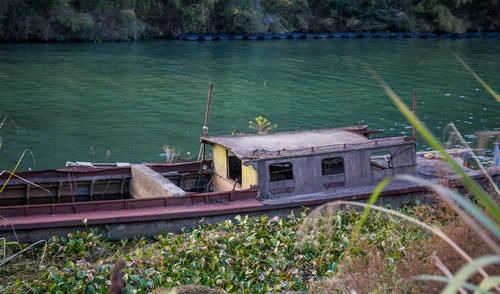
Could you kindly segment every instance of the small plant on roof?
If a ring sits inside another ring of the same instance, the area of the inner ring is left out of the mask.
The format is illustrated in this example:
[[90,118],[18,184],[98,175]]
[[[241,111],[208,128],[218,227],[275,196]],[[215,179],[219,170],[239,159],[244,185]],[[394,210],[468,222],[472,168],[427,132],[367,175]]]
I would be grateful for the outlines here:
[[259,115],[249,122],[249,129],[254,130],[256,130],[258,134],[268,134],[273,130],[277,128],[277,124],[272,124],[269,120],[261,115]]

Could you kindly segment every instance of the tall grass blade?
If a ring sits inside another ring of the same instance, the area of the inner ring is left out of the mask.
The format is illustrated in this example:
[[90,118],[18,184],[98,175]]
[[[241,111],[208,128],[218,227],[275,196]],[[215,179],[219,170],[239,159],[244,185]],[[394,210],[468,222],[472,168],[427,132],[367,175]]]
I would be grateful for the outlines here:
[[369,215],[370,208],[375,204],[381,194],[382,191],[387,185],[390,181],[390,179],[385,179],[379,183],[374,190],[369,199],[367,204],[369,205],[364,208],[364,209],[359,222],[356,229],[355,234],[357,235],[360,231]]
[[[478,158],[473,151],[472,153],[471,151],[472,157],[476,163],[479,168],[487,178],[493,188],[497,194],[498,195],[500,196],[500,190],[491,177],[487,172],[484,167],[480,162]],[[446,126],[451,128],[462,144],[468,149],[472,150],[472,149],[465,139],[463,137],[456,127],[454,123],[451,122]]]
[[14,120],[8,116],[5,116],[1,123],[0,122],[0,127],[1,129],[8,118],[13,124],[16,129],[16,132],[19,133],[20,133],[20,130]]
[[[432,281],[446,283],[446,284],[450,283],[452,279],[449,278],[444,276],[426,275],[420,275],[416,277],[417,280],[428,281]],[[476,291],[473,293],[488,294],[493,294],[495,293],[485,290],[484,290],[477,286],[473,284],[466,282],[464,282],[461,286],[465,289],[473,291]]]
[[456,274],[452,280],[448,283],[447,287],[443,290],[443,294],[452,294],[456,292],[467,280],[470,276],[480,269],[490,265],[500,263],[500,255],[493,256],[489,256],[484,256],[480,257],[469,263],[460,269]]
[[0,172],[0,176],[4,174],[4,173],[8,173],[9,174],[9,178],[8,179],[4,184],[0,190],[0,194],[4,189],[6,185],[7,185],[10,178],[13,177],[17,178],[33,186],[43,190],[47,192],[53,199],[54,202],[55,200],[51,192],[45,188],[41,186],[18,175],[11,171],[5,170],[4,170]]
[[2,128],[7,118],[7,116],[5,117],[4,118],[0,124],[0,128]]
[[[400,217],[400,218],[415,224],[431,232],[440,238],[453,248],[456,252],[468,262],[472,262],[473,260],[469,255],[452,240],[441,230],[435,226],[429,225],[412,217],[406,215],[397,211],[377,206],[370,205],[362,203],[350,201],[343,201],[339,200],[325,205],[323,206],[328,206],[332,205],[338,207],[344,205],[357,206],[365,208],[368,207],[375,210],[381,211],[388,214]],[[488,275],[483,269],[479,269],[479,273],[484,277],[488,277]]]
[[495,98],[497,102],[500,102],[500,95],[498,94],[485,82],[471,69],[459,55],[452,51],[452,53],[457,60],[465,67],[480,84]]
[[20,240],[19,239],[16,233],[16,231],[14,225],[7,219],[1,215],[0,214],[0,219],[4,220],[8,225],[10,225],[11,228],[16,241]]
[[0,193],[2,193],[8,183],[12,177],[22,161],[26,153],[26,152],[30,152],[34,162],[34,156],[30,149],[25,149],[22,154],[15,166],[12,172],[10,172],[9,176],[4,184],[0,189]]
[[408,175],[401,175],[396,177],[397,178],[417,183],[426,187],[430,188],[443,197],[446,197],[456,202],[466,211],[475,218],[483,225],[489,230],[494,233],[496,237],[500,237],[500,225],[492,220],[472,203],[461,195],[439,184],[433,183],[423,179],[414,176]]
[[420,121],[406,105],[402,101],[385,82],[378,74],[375,70],[368,66],[367,67],[368,70],[372,75],[381,85],[384,89],[386,93],[410,123],[416,128],[419,133],[426,141],[429,145],[439,152],[447,164],[459,175],[463,182],[465,187],[473,194],[476,196],[480,204],[483,205],[487,212],[491,214],[496,221],[500,221],[500,209],[496,203],[492,200],[482,187],[477,184],[469,177],[467,175],[460,165],[446,152],[444,148],[435,137]]
[[[451,279],[453,276],[453,274],[451,272],[441,260],[437,255],[436,252],[433,252],[432,255],[432,259],[434,260],[435,264],[446,276],[447,277]],[[462,288],[460,288],[459,291],[462,294],[467,294],[467,292]]]
[[6,255],[6,250],[7,246],[12,245],[19,245],[17,246],[21,247],[21,244],[19,242],[11,241],[6,241],[8,240],[4,237],[0,238],[0,239],[3,243],[3,255],[1,256],[5,257]]
[[[32,244],[20,251],[14,254],[4,258],[5,259],[0,260],[0,266],[2,266],[3,265],[17,256],[28,250],[37,245],[41,243],[45,243],[46,245],[47,241],[45,240],[40,240]],[[43,259],[43,256],[42,257]]]
[[[499,284],[500,286],[500,276],[490,276],[492,277],[485,278],[479,285],[479,289],[483,290],[481,291],[486,291],[498,286]],[[474,294],[481,293],[480,291],[475,291]]]
[[325,205],[328,206],[332,205],[336,207],[339,207],[343,205],[356,206],[381,211],[388,214],[392,215],[397,216],[405,220],[415,224],[431,232],[442,239],[447,243],[460,255],[468,262],[472,261],[472,258],[465,252],[452,240],[441,230],[435,226],[429,225],[412,217],[408,216],[404,214],[394,210],[381,207],[358,202],[350,201],[345,201],[339,200]]

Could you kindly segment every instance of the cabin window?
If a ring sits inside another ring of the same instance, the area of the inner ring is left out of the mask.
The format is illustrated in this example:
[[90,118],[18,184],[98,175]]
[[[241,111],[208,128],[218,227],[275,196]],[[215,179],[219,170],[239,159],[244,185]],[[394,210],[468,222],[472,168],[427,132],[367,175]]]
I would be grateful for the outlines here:
[[372,170],[380,170],[393,168],[392,157],[391,153],[387,151],[383,151],[381,152],[375,152],[371,153],[370,158],[370,162]]
[[242,170],[241,166],[242,164],[241,160],[237,157],[231,152],[228,151],[228,178],[229,178],[241,184],[242,176]]
[[288,162],[283,162],[285,163],[277,163],[269,165],[270,181],[273,182],[288,180],[293,180],[293,168],[292,163]]
[[323,159],[321,163],[322,173],[323,176],[327,175],[331,175],[344,174],[344,161],[342,157],[333,157],[335,158],[331,158]]

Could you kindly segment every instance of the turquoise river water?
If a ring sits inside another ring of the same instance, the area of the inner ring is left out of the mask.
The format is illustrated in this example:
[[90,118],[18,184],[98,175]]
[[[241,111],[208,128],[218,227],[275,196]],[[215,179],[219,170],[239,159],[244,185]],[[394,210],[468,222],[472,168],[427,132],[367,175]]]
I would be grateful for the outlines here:
[[[418,94],[417,114],[437,137],[446,141],[444,131],[448,123],[453,122],[471,144],[491,150],[496,137],[480,136],[486,131],[500,132],[500,105],[453,56],[452,52],[458,53],[495,91],[500,91],[500,40],[484,39],[446,40],[396,39],[327,39],[321,40],[220,41],[208,42],[164,41],[88,44],[0,44],[0,138],[0,170],[13,169],[24,150],[28,150],[19,169],[41,169],[63,167],[66,161],[127,162],[135,163],[165,161],[160,155],[165,145],[175,148],[180,158],[197,157],[209,83],[213,80],[214,86],[209,125],[209,135],[230,134],[233,129],[248,133],[248,121],[261,114],[284,130],[321,128],[325,125],[339,127],[358,123],[367,124],[373,129],[383,129],[387,135],[402,134],[411,136],[411,128],[373,77],[366,71],[366,65],[371,66],[410,106],[413,89]],[[419,138],[418,150],[426,150],[426,144]]]

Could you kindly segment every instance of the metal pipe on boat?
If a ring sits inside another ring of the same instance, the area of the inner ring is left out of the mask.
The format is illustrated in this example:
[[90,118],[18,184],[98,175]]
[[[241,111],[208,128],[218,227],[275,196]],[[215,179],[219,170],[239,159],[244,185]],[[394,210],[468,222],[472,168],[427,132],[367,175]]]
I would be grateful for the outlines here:
[[[202,137],[206,137],[208,133],[208,123],[210,107],[213,84],[214,83],[210,82],[209,87],[205,116],[202,134]],[[198,160],[201,161],[205,160],[205,149],[204,144],[202,141],[200,148],[199,157],[198,155]]]
[[[206,137],[208,133],[208,123],[212,92],[213,88],[213,84],[214,83],[210,82],[209,87],[205,116],[203,128],[202,137]],[[202,142],[200,142],[200,149],[198,157],[198,161],[200,161],[200,166],[198,172],[198,176],[196,184],[197,189],[198,188],[200,183],[201,172],[203,167],[203,163],[205,159],[205,144]]]

